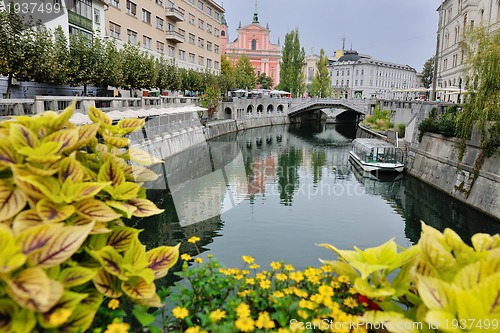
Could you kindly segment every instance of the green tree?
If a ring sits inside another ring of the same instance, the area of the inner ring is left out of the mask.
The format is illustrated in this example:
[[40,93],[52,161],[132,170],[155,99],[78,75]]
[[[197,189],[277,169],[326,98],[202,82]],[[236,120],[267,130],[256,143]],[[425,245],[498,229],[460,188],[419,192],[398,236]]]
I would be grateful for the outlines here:
[[317,70],[313,78],[310,90],[311,95],[320,97],[325,98],[331,97],[332,93],[331,79],[329,73],[327,66],[328,66],[328,59],[325,53],[324,49],[320,49],[320,56],[317,62]]
[[32,80],[34,74],[34,70],[38,64],[38,60],[41,55],[36,52],[40,50],[37,46],[37,35],[36,28],[31,28],[29,23],[24,23],[21,17],[17,16],[12,9],[10,13],[6,11],[0,11],[0,75],[7,76],[7,83],[6,98],[10,98],[13,78],[22,81]]
[[434,66],[434,56],[430,57],[425,63],[423,67],[422,72],[423,77],[422,78],[423,84],[425,88],[430,88],[433,80]]
[[99,69],[95,84],[104,87],[120,87],[124,85],[124,75],[123,62],[120,53],[117,49],[115,41],[113,38],[108,38],[103,43],[99,43],[102,49],[100,53],[96,48],[100,46],[95,43],[94,48],[99,56],[98,64],[97,65]]
[[201,106],[207,108],[208,110],[208,116],[211,117],[217,112],[217,110],[220,98],[221,92],[218,87],[216,87],[212,85],[209,85],[205,90],[201,98],[200,103],[201,101]]
[[156,87],[158,74],[154,58],[146,52],[141,52],[137,46],[127,43],[120,53],[123,60],[123,67],[124,81],[123,88],[128,89],[131,91],[135,89],[150,88]]
[[266,75],[266,73],[262,73],[257,79],[257,81],[262,89],[270,89],[273,87],[274,83],[272,77]]
[[70,56],[69,63],[68,83],[73,86],[84,86],[84,94],[87,94],[87,85],[95,83],[98,70],[96,63],[97,64],[98,55],[96,55],[93,42],[91,37],[83,34],[74,35],[70,34],[69,52]]
[[221,58],[221,69],[220,74],[218,78],[218,83],[221,90],[222,91],[226,92],[231,89],[236,87],[235,86],[234,69],[232,65],[230,60],[224,55],[222,55]]
[[255,70],[253,66],[251,65],[249,57],[244,53],[239,59],[236,65],[234,73],[236,88],[248,89],[248,90],[256,88],[256,81]]
[[496,133],[491,133],[493,137],[498,137],[498,131],[500,119],[500,65],[500,29],[493,33],[488,33],[483,27],[467,32],[464,45],[467,56],[466,62],[468,78],[467,92],[464,105],[457,118],[457,136],[467,141],[471,136],[473,125],[481,132],[483,148],[488,145],[487,126],[488,122],[497,122],[492,128],[496,128]]
[[305,51],[300,45],[298,28],[286,34],[284,45],[282,51],[282,59],[280,65],[280,80],[279,89],[289,91],[293,97],[301,96],[305,91],[305,78],[302,70],[305,57]]

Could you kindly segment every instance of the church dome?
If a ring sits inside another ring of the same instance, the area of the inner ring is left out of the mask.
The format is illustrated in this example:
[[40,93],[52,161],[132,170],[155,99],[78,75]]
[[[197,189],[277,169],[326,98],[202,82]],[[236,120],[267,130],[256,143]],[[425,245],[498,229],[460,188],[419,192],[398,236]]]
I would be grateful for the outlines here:
[[361,57],[358,53],[357,51],[350,50],[348,51],[344,51],[344,55],[338,59],[338,63],[339,62],[356,61],[360,59],[361,59]]

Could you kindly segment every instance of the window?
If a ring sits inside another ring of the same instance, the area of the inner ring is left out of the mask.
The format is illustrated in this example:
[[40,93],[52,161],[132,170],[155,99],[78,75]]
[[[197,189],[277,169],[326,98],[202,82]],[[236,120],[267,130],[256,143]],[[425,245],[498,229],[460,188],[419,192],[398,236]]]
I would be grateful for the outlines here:
[[212,34],[212,25],[208,24],[207,25],[207,30],[206,31],[211,34]]
[[360,86],[363,86],[363,80],[360,80]]
[[91,0],[74,0],[73,3],[73,7],[72,11],[77,14],[84,17],[89,19],[92,20],[92,14],[93,16],[92,8],[92,4]]
[[342,74],[340,75],[344,76],[344,70],[342,70]]
[[356,75],[359,75],[359,70],[356,70]]
[[214,64],[214,69],[219,70],[220,68],[220,63],[217,61],[215,61]]
[[109,36],[115,38],[120,39],[121,30],[121,26],[116,24],[112,22],[109,22]]
[[150,50],[152,47],[152,40],[151,38],[147,36],[143,36],[143,47]]
[[82,36],[87,39],[90,40],[94,39],[93,38],[93,35],[90,33],[84,30],[71,26],[69,26],[69,32],[71,35],[78,36]]
[[339,76],[339,70],[336,71],[336,76]]
[[142,21],[148,24],[151,24],[151,13],[145,9],[142,9]]
[[198,8],[203,11],[204,7],[204,3],[202,1],[198,1]]
[[185,60],[185,51],[180,49],[179,50],[179,60]]
[[212,68],[212,59],[207,59],[207,68]]
[[358,80],[355,80],[354,82],[354,86],[357,86],[358,84]]
[[208,51],[212,51],[212,42],[207,41],[207,49]]
[[209,6],[207,6],[206,8],[206,12],[210,17],[212,14],[212,8]]
[[185,30],[179,28],[178,31],[180,35],[184,38],[185,36]]
[[195,54],[191,53],[189,53],[189,60],[188,58],[189,63],[193,63],[194,65],[195,61]]
[[217,27],[216,29],[215,27],[214,34],[216,37],[220,37],[220,31]]
[[349,80],[346,80],[346,85],[349,86]]
[[351,75],[350,74],[350,70],[348,68],[347,70],[347,76]]
[[189,14],[189,23],[194,26],[195,24],[195,16],[193,14]]
[[198,40],[198,45],[199,47],[204,48],[204,39],[199,37]]
[[256,50],[257,46],[257,41],[254,39],[252,39],[251,44],[251,50]]
[[221,53],[220,52],[220,50],[219,45],[216,44],[214,48],[214,52],[217,54]]
[[155,0],[155,3],[161,6],[163,6],[163,1],[161,0]]
[[203,66],[205,62],[205,60],[203,56],[199,56],[199,65]]
[[157,52],[161,54],[165,53],[164,52],[164,43],[163,43],[159,41],[157,41]]
[[220,19],[220,15],[219,12],[215,11],[214,16],[217,21]]
[[189,34],[189,43],[194,45],[195,43],[195,35],[190,33]]
[[200,29],[204,29],[204,21],[200,19],[198,20],[199,22],[198,26]]
[[163,32],[164,26],[164,20],[161,18],[157,16],[156,19],[156,28],[162,30]]
[[175,47],[172,46],[168,46],[168,56],[174,58],[175,58]]
[[119,4],[119,0],[109,0],[109,4],[114,7],[119,8],[120,8]]
[[166,31],[175,31],[175,26],[173,24],[169,23],[168,24],[168,30]]
[[101,21],[101,17],[100,10],[96,8],[94,8],[94,22],[99,25],[100,25]]
[[137,34],[136,32],[129,29],[127,29],[127,42],[130,42],[132,44],[137,45],[138,41],[137,40]]
[[194,5],[194,0],[188,0],[189,2],[190,3]]
[[126,13],[132,16],[136,17],[136,4],[134,2],[127,0],[126,3]]

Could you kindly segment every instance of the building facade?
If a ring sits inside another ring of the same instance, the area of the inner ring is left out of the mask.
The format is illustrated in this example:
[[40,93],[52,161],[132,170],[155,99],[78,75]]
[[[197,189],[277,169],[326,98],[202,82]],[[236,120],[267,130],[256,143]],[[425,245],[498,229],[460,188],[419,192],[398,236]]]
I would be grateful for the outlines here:
[[224,9],[214,1],[208,0],[106,0],[109,6],[105,13],[105,35],[115,39],[120,47],[129,42],[140,47],[156,57],[165,57],[169,59],[174,59],[178,67],[194,69],[200,71],[209,70],[217,74],[220,69],[221,41],[220,26]]
[[[238,36],[233,42],[229,42],[223,47],[226,51],[226,56],[230,59],[233,64],[237,63],[239,58],[244,54],[248,56],[253,67],[254,67],[256,76],[259,76],[264,73],[273,79],[274,86],[279,85],[279,80],[281,53],[280,43],[274,44],[270,42],[270,31],[269,27],[264,27],[260,25],[258,18],[257,8],[254,14],[252,23],[237,29]],[[225,29],[225,34],[227,37],[227,29]]]
[[346,51],[336,52],[336,57],[330,59],[329,66],[328,65],[331,78],[334,98],[372,98],[395,99],[407,99],[413,96],[404,91],[415,88],[416,82],[416,70],[408,65],[403,65],[375,59],[367,55],[362,55],[352,50]]
[[460,44],[463,40],[464,32],[471,28],[482,26],[491,32],[495,31],[500,28],[500,2],[497,0],[445,0],[437,9],[439,16],[437,36],[438,37],[436,55],[437,63],[436,70],[437,98],[443,101],[462,102],[463,98],[462,92],[466,89],[467,75],[465,72],[464,61],[465,54]]
[[311,52],[312,53],[305,57],[305,59],[303,69],[303,73],[305,78],[306,84],[306,91],[309,92],[313,79],[317,70],[317,63],[319,59],[319,56],[315,54],[311,51]]

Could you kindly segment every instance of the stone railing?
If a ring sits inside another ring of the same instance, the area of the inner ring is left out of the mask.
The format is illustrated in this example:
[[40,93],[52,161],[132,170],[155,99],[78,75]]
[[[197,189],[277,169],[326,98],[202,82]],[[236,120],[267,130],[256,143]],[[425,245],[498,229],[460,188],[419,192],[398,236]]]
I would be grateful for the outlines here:
[[57,111],[63,110],[76,100],[76,111],[86,114],[90,106],[94,106],[105,111],[127,109],[146,109],[150,107],[166,107],[176,105],[182,106],[191,104],[199,106],[200,102],[199,98],[192,97],[176,96],[140,97],[95,97],[51,96],[35,96],[34,98],[28,99],[0,99],[0,116],[34,115],[48,110]]

